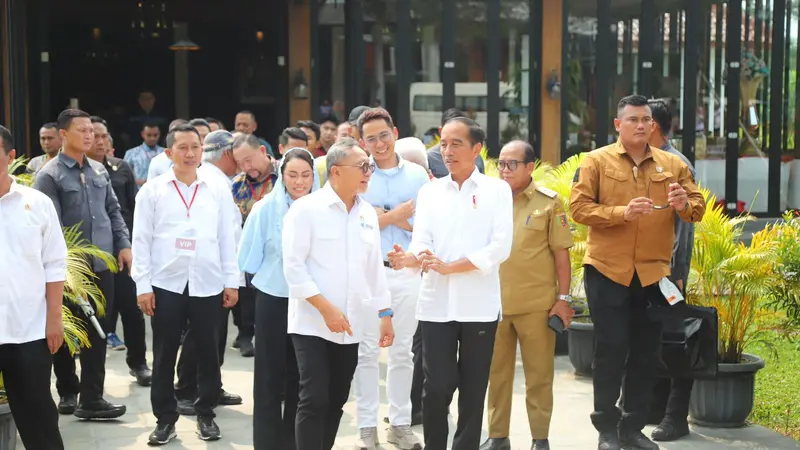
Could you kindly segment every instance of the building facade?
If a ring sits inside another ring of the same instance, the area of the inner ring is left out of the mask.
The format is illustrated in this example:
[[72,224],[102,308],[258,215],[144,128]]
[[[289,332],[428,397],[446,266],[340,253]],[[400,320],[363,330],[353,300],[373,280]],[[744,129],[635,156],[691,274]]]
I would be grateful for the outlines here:
[[230,126],[236,110],[251,110],[259,117],[259,135],[273,142],[282,128],[299,120],[334,115],[342,120],[353,106],[382,104],[394,115],[401,135],[422,137],[437,127],[442,111],[456,106],[472,115],[487,129],[489,154],[497,154],[503,143],[519,138],[531,141],[542,159],[554,163],[613,141],[616,101],[631,92],[668,100],[675,115],[672,142],[695,163],[699,178],[733,214],[742,207],[758,215],[775,216],[787,209],[800,209],[800,162],[796,162],[795,130],[800,129],[796,83],[800,61],[797,56],[800,0],[281,0],[202,1],[0,0],[1,122],[12,127],[24,153],[34,156],[40,152],[35,138],[40,124],[52,120],[59,110],[71,104],[108,117],[124,116],[141,89],[154,91],[161,114],[170,117],[214,116]]

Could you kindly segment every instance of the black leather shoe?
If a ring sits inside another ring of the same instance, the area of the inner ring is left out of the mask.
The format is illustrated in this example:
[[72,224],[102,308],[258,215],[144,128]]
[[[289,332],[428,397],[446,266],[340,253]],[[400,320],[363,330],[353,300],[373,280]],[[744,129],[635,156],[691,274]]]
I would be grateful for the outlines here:
[[184,416],[196,416],[196,411],[194,405],[194,400],[186,399],[177,399],[177,413]]
[[241,339],[238,346],[241,356],[246,357],[254,357],[254,346],[251,339]]
[[237,349],[240,347],[239,337],[237,336],[236,340],[235,338],[232,344],[232,348]]
[[67,395],[62,397],[61,396],[58,406],[58,410],[59,414],[71,415],[75,412],[77,404],[77,395]]
[[619,437],[617,431],[613,431],[599,432],[598,445],[598,450],[621,450]]
[[78,405],[73,415],[79,418],[89,420],[98,419],[115,419],[125,414],[126,412],[126,406],[122,405],[115,405],[110,403],[103,399],[79,404]]
[[136,382],[141,386],[146,387],[150,386],[152,381],[152,374],[151,370],[146,365],[140,367],[135,369],[130,369],[129,373],[136,378]]
[[243,401],[241,396],[235,394],[229,393],[224,390],[221,390],[219,399],[218,404],[221,405],[226,405],[228,406],[233,405],[237,405],[242,404]]
[[627,431],[620,431],[619,438],[620,447],[625,450],[659,450],[659,446],[653,442],[640,431],[633,432]]
[[651,432],[651,438],[656,441],[673,441],[690,434],[689,425],[685,422],[680,423],[669,419],[665,419]]
[[538,440],[534,440],[532,444],[531,450],[550,450],[549,444],[549,440],[547,439],[542,439]]
[[511,446],[509,438],[488,438],[479,448],[479,450],[511,450]]
[[153,446],[157,446],[164,445],[176,437],[176,432],[174,424],[159,424],[153,432],[149,436],[148,441],[148,445]]
[[221,437],[220,429],[213,419],[205,417],[198,417],[197,422],[197,434],[200,439],[206,441],[210,441],[219,440]]

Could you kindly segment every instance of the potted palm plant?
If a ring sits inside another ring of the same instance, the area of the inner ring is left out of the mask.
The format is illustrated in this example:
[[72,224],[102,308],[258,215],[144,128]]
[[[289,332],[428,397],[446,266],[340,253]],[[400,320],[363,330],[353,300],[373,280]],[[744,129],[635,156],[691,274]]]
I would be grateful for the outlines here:
[[690,406],[690,420],[696,424],[713,427],[739,427],[744,425],[754,405],[755,375],[765,364],[762,358],[744,352],[748,344],[759,336],[758,319],[767,312],[761,305],[778,281],[774,266],[778,245],[778,228],[769,226],[753,235],[750,246],[740,242],[744,222],[753,219],[748,215],[732,218],[727,217],[723,206],[716,205],[716,198],[707,190],[701,189],[706,199],[707,209],[703,220],[696,225],[696,229],[688,294],[689,303],[716,308],[718,312],[719,348],[718,377],[710,380],[697,380],[694,386]]

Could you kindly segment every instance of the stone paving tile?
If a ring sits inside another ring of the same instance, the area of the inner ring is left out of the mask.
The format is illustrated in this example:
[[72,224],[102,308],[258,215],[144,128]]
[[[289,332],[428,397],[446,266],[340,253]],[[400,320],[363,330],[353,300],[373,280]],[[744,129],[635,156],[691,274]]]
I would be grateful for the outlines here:
[[[150,409],[149,389],[136,385],[125,364],[125,352],[109,351],[107,361],[106,400],[126,404],[129,412],[118,421],[102,423],[81,421],[71,416],[62,416],[60,422],[61,430],[67,450],[139,450],[147,448],[146,439],[156,423]],[[209,450],[231,450],[252,449],[252,380],[253,358],[241,358],[236,350],[228,348],[223,371],[224,389],[244,396],[244,405],[217,408],[217,421],[223,433],[222,440],[211,443],[202,442],[195,436],[195,422],[189,418],[182,417],[176,425],[178,436],[166,449]],[[589,413],[592,408],[592,386],[590,378],[575,377],[567,356],[556,357],[556,372],[554,386],[554,411],[551,427],[551,444],[554,449],[571,450],[590,450],[596,448],[596,433],[590,424]],[[797,442],[759,426],[750,426],[742,429],[725,430],[694,428],[691,436],[678,442],[662,444],[661,449],[674,450],[736,449],[767,450],[800,449]],[[518,360],[514,391],[510,438],[513,450],[526,450],[531,448],[524,397],[524,382],[521,365]],[[346,406],[335,448],[351,450],[358,434],[355,418],[355,403],[352,394]],[[380,420],[388,413],[385,394],[382,390]],[[455,418],[451,416],[450,425],[451,439],[455,426]],[[450,410],[456,414],[457,393]],[[381,371],[385,375],[385,353],[382,358]],[[394,445],[384,444],[381,449],[394,450]],[[382,426],[380,430],[381,441],[385,442],[385,433]],[[231,324],[230,342],[235,334],[235,327]],[[422,438],[422,426],[413,428]],[[151,339],[148,321],[148,344]],[[148,361],[152,361],[152,355],[148,353]],[[52,394],[57,398],[54,385]],[[17,449],[23,449],[20,441]]]

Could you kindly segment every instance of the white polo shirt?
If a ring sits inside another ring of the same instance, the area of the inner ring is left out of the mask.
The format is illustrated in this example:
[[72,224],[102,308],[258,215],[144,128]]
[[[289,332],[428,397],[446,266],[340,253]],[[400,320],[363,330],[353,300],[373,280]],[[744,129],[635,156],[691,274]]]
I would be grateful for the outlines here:
[[417,320],[435,322],[487,322],[499,320],[501,311],[501,296],[499,274],[499,266],[510,256],[513,234],[513,201],[511,189],[506,182],[483,175],[476,169],[460,188],[449,175],[432,181],[423,186],[418,195],[413,236],[409,250],[416,255],[423,250],[429,250],[444,263],[450,263],[465,257],[480,270],[448,275],[444,275],[431,271],[423,276],[417,308]]
[[46,338],[46,283],[66,281],[67,250],[60,222],[52,201],[44,194],[31,188],[20,185],[13,181],[9,193],[0,198],[0,344],[21,344]]

